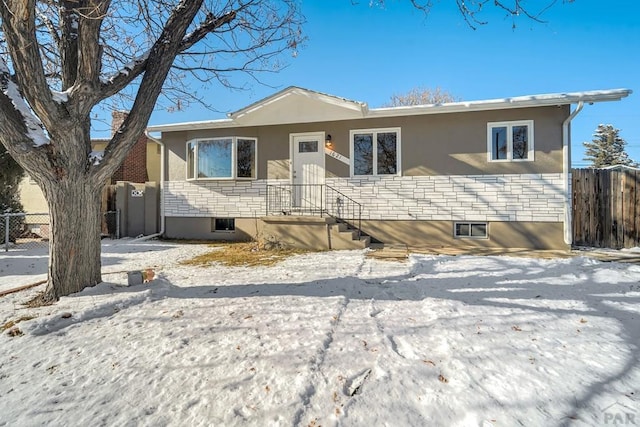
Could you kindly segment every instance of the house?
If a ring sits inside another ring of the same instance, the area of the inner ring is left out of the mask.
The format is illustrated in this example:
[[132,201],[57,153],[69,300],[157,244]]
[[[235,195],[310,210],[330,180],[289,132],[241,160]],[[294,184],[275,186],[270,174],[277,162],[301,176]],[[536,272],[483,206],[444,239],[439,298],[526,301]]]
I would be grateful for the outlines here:
[[[138,183],[143,187],[145,182],[151,181],[156,183],[160,181],[160,170],[161,146],[143,134],[139,138],[119,168],[110,179],[110,184],[115,184],[119,181]],[[19,185],[20,199],[24,212],[28,214],[24,219],[30,230],[43,237],[47,237],[49,220],[48,215],[49,209],[43,193],[39,186],[30,177],[25,176]],[[125,111],[112,111],[111,134],[117,131],[129,113]],[[110,139],[92,139],[92,152],[97,153],[103,152]],[[107,192],[103,196],[103,210],[115,210],[115,200],[107,202]],[[137,212],[132,212],[131,216],[140,216]],[[128,224],[123,218],[123,226]],[[135,232],[141,227],[136,227]]]
[[[143,134],[139,137],[137,142],[129,152],[120,166],[111,178],[111,185],[119,181],[124,181],[136,183],[155,182],[160,182],[160,156],[161,146]],[[118,130],[128,115],[128,111],[113,111],[112,116],[111,129],[112,135]],[[92,139],[92,148],[94,152],[103,152],[107,145],[110,139]]]
[[[137,183],[144,183],[148,181],[160,182],[160,146],[142,134],[125,159],[123,163],[111,178],[110,183],[114,184],[118,181],[127,181]],[[20,199],[25,213],[36,214],[48,213],[48,206],[40,187],[26,175],[19,186]],[[118,129],[126,117],[127,111],[113,111],[111,127],[112,133]],[[104,150],[110,139],[92,139],[92,152],[100,152]]]
[[587,103],[621,100],[632,92],[627,89],[536,95],[502,99],[369,109],[368,104],[297,87],[290,87],[231,114],[225,119],[150,126],[148,132],[159,133],[165,152],[162,200],[162,230],[167,237],[221,240],[239,240],[260,237],[298,246],[341,248],[366,246],[370,241],[413,246],[475,246],[531,248],[566,248],[571,244],[570,203],[570,122]]

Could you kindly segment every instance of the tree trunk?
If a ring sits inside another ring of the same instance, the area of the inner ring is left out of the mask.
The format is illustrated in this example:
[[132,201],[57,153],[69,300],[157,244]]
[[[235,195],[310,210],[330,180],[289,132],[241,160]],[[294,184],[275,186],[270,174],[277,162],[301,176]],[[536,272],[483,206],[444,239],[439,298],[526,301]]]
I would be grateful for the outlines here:
[[51,183],[45,183],[44,189],[48,201],[50,216],[49,271],[47,287],[43,296],[44,302],[57,301],[60,297],[81,291],[86,287],[93,286],[101,282],[101,244],[100,240],[101,214],[101,194],[102,186],[94,184],[88,176],[76,175],[72,178],[66,177]]

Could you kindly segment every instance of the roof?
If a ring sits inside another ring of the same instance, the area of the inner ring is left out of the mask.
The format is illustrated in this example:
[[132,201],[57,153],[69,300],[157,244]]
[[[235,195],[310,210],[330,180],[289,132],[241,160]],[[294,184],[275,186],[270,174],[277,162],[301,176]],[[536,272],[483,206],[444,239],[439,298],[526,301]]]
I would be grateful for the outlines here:
[[148,132],[164,132],[248,126],[271,125],[391,117],[465,112],[566,105],[582,102],[590,103],[621,100],[631,94],[633,90],[627,89],[597,90],[592,91],[543,94],[484,100],[422,105],[376,108],[369,108],[366,103],[356,101],[298,87],[292,86],[230,114],[224,119],[148,126]]

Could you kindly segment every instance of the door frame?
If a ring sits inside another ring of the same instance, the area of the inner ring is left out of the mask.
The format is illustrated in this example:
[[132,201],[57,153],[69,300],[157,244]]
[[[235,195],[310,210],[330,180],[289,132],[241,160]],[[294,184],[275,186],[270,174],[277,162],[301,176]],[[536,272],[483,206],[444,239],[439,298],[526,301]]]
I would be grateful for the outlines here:
[[317,138],[319,141],[318,155],[322,157],[321,165],[322,163],[323,174],[321,179],[323,185],[326,180],[326,171],[325,146],[326,131],[318,131],[314,132],[289,133],[290,145],[290,168],[289,179],[291,184],[295,184],[293,174],[294,170],[295,156],[297,151],[295,145],[295,139],[298,137],[302,137]]

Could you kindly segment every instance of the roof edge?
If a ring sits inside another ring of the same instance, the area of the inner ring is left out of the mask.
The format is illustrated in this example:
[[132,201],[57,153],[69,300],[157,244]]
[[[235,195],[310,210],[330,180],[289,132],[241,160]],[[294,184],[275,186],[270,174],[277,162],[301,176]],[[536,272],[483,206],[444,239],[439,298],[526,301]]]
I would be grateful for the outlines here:
[[147,127],[147,132],[170,132],[175,131],[198,130],[213,128],[217,128],[232,127],[238,125],[233,119],[216,119],[214,120],[188,122],[183,122],[160,125],[151,125]]
[[317,99],[327,103],[338,105],[357,111],[362,111],[366,107],[366,103],[361,102],[325,93],[296,86],[290,86],[272,95],[257,101],[239,110],[228,114],[228,118],[235,120],[240,118],[252,112],[268,106],[268,105],[292,94],[298,94]]
[[630,89],[613,89],[611,90],[599,90],[580,92],[554,93],[482,100],[408,106],[374,108],[369,110],[369,117],[390,117],[406,115],[432,114],[471,111],[496,110],[501,109],[561,105],[566,105],[581,102],[593,103],[597,102],[618,101],[634,92]]
[[[633,90],[623,88],[617,89],[532,95],[484,100],[409,106],[370,108],[363,102],[354,101],[294,86],[285,89],[235,112],[230,114],[228,118],[212,120],[147,126],[147,131],[152,132],[167,132],[193,130],[200,130],[212,128],[224,128],[250,125],[246,123],[240,123],[238,119],[249,113],[265,106],[291,93],[302,93],[306,95],[316,97],[328,103],[337,103],[362,112],[362,119],[373,118],[465,112],[494,110],[574,104],[580,102],[592,104],[598,102],[618,101],[632,94]],[[290,124],[290,121],[283,120],[281,124]]]

